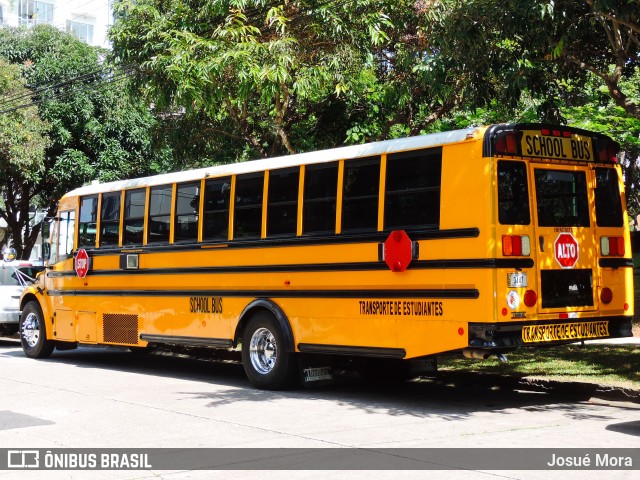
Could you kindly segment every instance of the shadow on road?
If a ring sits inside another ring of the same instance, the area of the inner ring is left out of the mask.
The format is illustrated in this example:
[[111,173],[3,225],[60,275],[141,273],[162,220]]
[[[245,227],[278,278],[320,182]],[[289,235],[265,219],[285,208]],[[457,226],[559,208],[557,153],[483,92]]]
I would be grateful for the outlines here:
[[[477,374],[436,375],[407,382],[386,383],[366,382],[355,374],[339,376],[334,385],[316,388],[302,388],[286,391],[273,392],[254,389],[247,380],[241,365],[230,360],[220,361],[159,352],[147,355],[138,355],[121,348],[82,348],[76,350],[55,352],[50,358],[43,360],[28,360],[41,362],[43,367],[49,369],[52,364],[67,364],[82,368],[98,368],[131,373],[177,379],[228,387],[213,391],[195,388],[191,391],[182,391],[186,399],[205,399],[211,408],[237,402],[268,402],[285,398],[297,398],[305,400],[332,401],[344,406],[372,413],[383,413],[389,415],[408,415],[420,418],[436,417],[441,419],[458,420],[478,412],[513,414],[513,409],[528,410],[566,410],[569,415],[590,416],[588,405],[581,403],[590,398],[585,392],[558,391],[525,391],[512,382],[495,378],[488,381]],[[23,352],[15,342],[0,341],[0,357],[23,357]],[[638,426],[631,425],[623,428],[638,430]]]

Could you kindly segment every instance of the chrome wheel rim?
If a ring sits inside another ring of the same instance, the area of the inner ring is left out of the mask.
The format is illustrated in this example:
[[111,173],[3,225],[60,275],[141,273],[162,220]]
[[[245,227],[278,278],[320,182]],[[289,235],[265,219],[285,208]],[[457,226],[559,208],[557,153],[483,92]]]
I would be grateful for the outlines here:
[[38,343],[40,336],[40,323],[38,317],[35,313],[29,313],[23,321],[21,331],[21,335],[27,345],[31,348],[35,347]]
[[252,335],[250,342],[250,359],[254,370],[261,374],[268,374],[274,369],[277,361],[277,347],[276,340],[272,332],[265,328],[260,328]]

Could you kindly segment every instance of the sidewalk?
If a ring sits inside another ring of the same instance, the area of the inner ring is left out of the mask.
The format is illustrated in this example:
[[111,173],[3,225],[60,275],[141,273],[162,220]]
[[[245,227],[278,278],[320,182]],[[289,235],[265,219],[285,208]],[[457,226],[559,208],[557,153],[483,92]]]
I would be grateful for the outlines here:
[[[621,345],[640,346],[640,337],[626,337],[624,338],[615,338],[592,340],[585,340],[585,344],[602,344]],[[582,343],[581,341],[576,343]]]

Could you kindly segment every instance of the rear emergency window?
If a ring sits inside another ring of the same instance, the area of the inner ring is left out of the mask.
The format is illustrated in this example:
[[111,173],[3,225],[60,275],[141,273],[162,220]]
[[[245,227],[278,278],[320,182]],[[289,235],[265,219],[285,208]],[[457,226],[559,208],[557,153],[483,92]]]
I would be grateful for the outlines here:
[[585,171],[567,171],[535,169],[535,184],[537,201],[538,221],[539,226],[580,227],[590,227],[586,178]]

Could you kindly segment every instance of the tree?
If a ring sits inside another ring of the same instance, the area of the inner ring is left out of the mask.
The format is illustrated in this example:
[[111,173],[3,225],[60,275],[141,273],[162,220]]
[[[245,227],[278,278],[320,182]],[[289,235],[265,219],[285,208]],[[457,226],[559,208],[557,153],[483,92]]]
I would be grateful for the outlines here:
[[[572,125],[603,133],[612,137],[619,142],[621,146],[620,163],[623,171],[628,211],[630,219],[636,230],[640,230],[636,220],[640,212],[640,119],[630,115],[623,107],[617,105],[609,93],[607,86],[602,84],[599,78],[594,75],[586,82],[574,87],[567,86],[568,89],[580,91],[579,95],[583,97],[581,102],[573,102],[578,105],[567,106],[562,109],[562,113]],[[620,82],[620,88],[628,93],[629,98],[640,101],[640,72],[636,72],[635,76]]]
[[459,77],[464,79],[468,102],[476,106],[486,106],[489,101],[497,99],[515,106],[524,92],[539,100],[539,118],[560,121],[557,108],[565,102],[571,101],[563,87],[563,81],[585,82],[589,75],[594,75],[605,87],[612,100],[629,115],[640,119],[640,104],[622,88],[623,82],[635,75],[640,64],[640,3],[636,0],[623,1],[595,0],[582,1],[574,0],[437,0],[430,3],[427,13],[430,36],[434,38],[441,55],[452,60],[457,67]]
[[[34,242],[37,235],[31,228],[29,214],[31,198],[36,194],[38,178],[44,167],[45,151],[50,142],[47,136],[49,125],[40,119],[36,106],[11,111],[0,115],[0,192],[3,200],[0,204],[0,217],[7,223],[10,236],[19,255],[23,252],[25,242]],[[0,59],[0,96],[6,98],[30,98],[30,92],[26,87],[19,68]]]
[[[105,64],[103,51],[87,45],[73,36],[48,25],[38,25],[28,30],[0,28],[0,55],[21,69],[22,76],[33,92],[31,97],[6,97],[0,100],[0,110],[17,112],[26,111],[25,105],[33,104],[43,119],[50,125],[49,138],[43,161],[39,168],[21,172],[20,182],[28,177],[33,186],[21,199],[53,216],[59,198],[66,192],[93,180],[107,181],[129,177],[142,176],[169,169],[173,166],[168,150],[153,144],[151,133],[155,120],[148,107],[141,99],[134,100],[123,94],[128,77],[126,73],[117,71]],[[40,227],[36,227],[18,243],[19,230],[14,231],[14,243],[20,257],[29,255]]]
[[352,0],[344,2],[328,2],[324,0],[293,0],[280,3],[257,0],[188,1],[184,0],[123,0],[115,4],[119,19],[111,31],[114,58],[135,69],[137,86],[167,119],[166,125],[181,128],[179,137],[186,146],[180,150],[193,157],[205,151],[217,160],[226,161],[290,153],[416,133],[452,110],[459,103],[458,79],[451,75],[446,63],[423,62],[425,42],[420,23],[424,16],[423,7],[413,0]]

